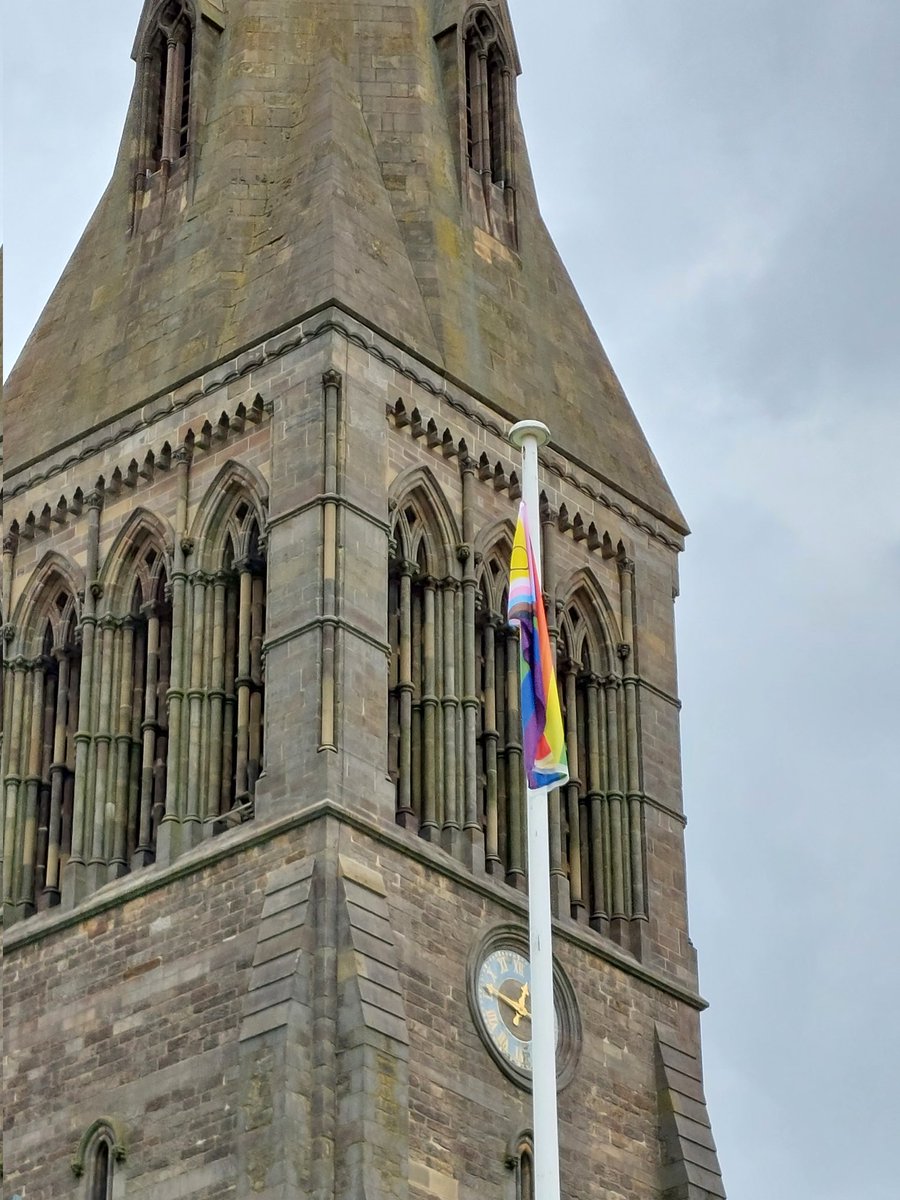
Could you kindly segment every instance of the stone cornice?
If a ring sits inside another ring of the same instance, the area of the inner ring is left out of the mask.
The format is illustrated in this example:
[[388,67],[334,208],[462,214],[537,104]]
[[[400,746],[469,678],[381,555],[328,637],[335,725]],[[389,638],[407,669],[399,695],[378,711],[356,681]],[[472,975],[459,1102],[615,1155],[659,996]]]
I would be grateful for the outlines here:
[[[148,895],[250,849],[322,819],[331,819],[350,827],[501,906],[521,920],[527,920],[527,897],[505,884],[477,876],[442,851],[391,823],[381,823],[361,814],[351,812],[330,799],[324,799],[305,810],[266,822],[256,821],[241,825],[193,849],[168,867],[147,868],[108,884],[69,912],[46,912],[12,927],[3,934],[2,947],[4,956],[35,944],[144,895]],[[571,922],[554,919],[554,935],[581,948],[640,981],[678,999],[699,1012],[708,1005],[696,990],[657,970],[640,963],[600,934]]]
[[[466,418],[506,442],[507,424],[517,418],[487,397],[468,390],[465,384],[438,366],[418,356],[391,337],[356,314],[332,301],[289,323],[266,338],[212,365],[202,376],[183,379],[144,400],[111,424],[93,428],[58,445],[57,454],[69,446],[81,448],[39,470],[44,459],[33,459],[8,472],[3,497],[11,499],[119,442],[160,422],[184,408],[322,336],[334,333],[392,368],[425,391],[449,404]],[[552,443],[542,459],[546,469],[672,549],[681,551],[687,530],[673,526],[664,517],[598,474],[586,463],[555,450]],[[614,495],[588,480],[592,479],[612,490]],[[502,421],[494,420],[489,413],[496,413]],[[481,412],[471,400],[488,411]],[[630,511],[623,500],[635,507]]]

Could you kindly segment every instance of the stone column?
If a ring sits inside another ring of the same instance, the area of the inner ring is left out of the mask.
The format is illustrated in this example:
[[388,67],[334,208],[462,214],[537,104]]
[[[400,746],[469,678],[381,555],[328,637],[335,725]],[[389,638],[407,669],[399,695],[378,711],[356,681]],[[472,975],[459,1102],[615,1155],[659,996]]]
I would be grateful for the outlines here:
[[339,514],[338,504],[339,430],[339,408],[342,377],[336,370],[329,370],[323,376],[324,398],[324,433],[322,583],[321,716],[319,750],[337,751],[337,697],[336,692],[337,670],[336,654],[337,634]]
[[625,938],[625,930],[622,923],[628,918],[628,909],[626,881],[626,861],[624,851],[623,796],[620,764],[619,741],[618,697],[621,681],[617,675],[611,674],[605,679],[607,727],[606,756],[608,767],[608,800],[609,810],[611,865],[611,932],[616,939],[622,942]]
[[416,571],[416,564],[404,558],[397,564],[400,574],[399,583],[398,708],[398,744],[397,821],[403,828],[414,829],[418,826],[412,800],[412,704],[414,687],[412,666],[413,656],[412,627],[412,578]]
[[103,505],[103,494],[96,490],[87,496],[88,523],[86,579],[88,585],[83,604],[80,625],[82,647],[80,681],[79,728],[75,736],[75,758],[71,853],[63,874],[62,887],[62,904],[69,909],[79,902],[87,892],[87,869],[86,856],[90,851],[90,831],[88,801],[93,799],[89,778],[90,754],[93,731],[93,705],[95,682],[94,646],[97,621],[97,605],[102,595],[102,586],[98,581],[100,516]]
[[507,882],[524,891],[526,881],[525,810],[525,786],[520,709],[519,652],[518,631],[508,624],[505,629],[506,699],[506,755],[508,810],[508,853]]
[[608,873],[608,857],[606,847],[605,829],[608,825],[608,803],[604,794],[606,787],[603,768],[604,760],[601,748],[604,735],[605,715],[601,692],[602,682],[598,675],[588,674],[583,681],[587,708],[585,720],[587,753],[586,776],[587,800],[590,810],[591,841],[590,845],[591,877],[591,893],[590,922],[593,928],[604,934],[608,933],[609,925],[607,898],[609,892]]
[[619,562],[621,593],[622,626],[624,641],[619,650],[624,672],[623,682],[625,707],[626,775],[632,916],[639,920],[647,920],[644,842],[644,802],[640,758],[639,733],[640,724],[638,683],[636,658],[634,608],[634,579],[635,565],[632,559],[622,558]]
[[118,685],[115,745],[114,823],[109,868],[109,878],[114,879],[126,873],[129,865],[128,835],[128,809],[132,748],[134,645],[135,621],[130,615],[121,623],[119,665],[117,680]]
[[477,564],[474,549],[476,502],[475,494],[477,462],[471,455],[464,455],[460,460],[462,488],[463,543],[459,548],[458,555],[462,568],[463,677],[462,681],[464,790],[464,857],[470,868],[478,872],[485,868],[485,841],[478,806],[478,765],[477,730],[479,707],[477,680]]
[[41,769],[43,754],[44,710],[44,694],[47,660],[42,657],[31,663],[29,709],[26,713],[27,734],[23,740],[22,753],[27,772],[23,787],[19,791],[19,802],[24,808],[18,835],[17,904],[17,915],[23,918],[35,912],[36,862],[38,814],[38,800],[41,783]]
[[[2,569],[0,569],[0,650],[3,660],[0,666],[0,781],[4,774],[3,761],[3,747],[4,731],[7,726],[7,704],[6,668],[7,648],[13,636],[13,629],[9,623],[11,603],[12,584],[15,556],[18,546],[18,535],[8,531],[2,538]],[[2,789],[0,787],[0,865],[3,860],[2,833],[3,823],[3,810]]]
[[[186,793],[183,834],[185,847],[196,844],[202,836],[201,819],[202,793],[205,783],[202,773],[204,737],[205,664],[208,652],[206,625],[207,575],[197,570],[191,577],[192,614],[191,629],[190,673],[188,679],[188,747]],[[249,715],[249,642],[250,574],[242,571],[241,582],[241,616],[243,621],[246,612],[247,637],[245,658],[241,662],[239,672],[245,682],[239,693],[239,713],[241,709],[241,693],[244,697],[244,722],[242,726],[239,718],[238,743],[239,764],[243,753],[244,786],[242,790],[246,791],[247,734]],[[158,657],[158,643],[155,649]]]
[[[140,727],[141,756],[138,813],[138,842],[134,856],[134,866],[139,867],[153,862],[155,857],[153,809],[155,784],[155,768],[159,722],[158,704],[159,700],[160,632],[160,613],[158,601],[151,601],[143,606],[142,615],[144,619],[145,639],[141,648],[143,652],[143,689],[140,701],[141,722]],[[192,758],[199,758],[199,745],[191,740]]]
[[489,874],[501,876],[504,871],[500,850],[499,825],[498,764],[498,743],[500,736],[498,725],[496,684],[497,680],[497,635],[502,626],[500,619],[495,613],[486,614],[482,629],[484,672],[484,727],[482,733],[484,745],[486,835],[485,842],[486,868]]
[[436,667],[437,652],[436,621],[436,582],[431,576],[424,579],[423,659],[423,692],[422,701],[423,723],[423,816],[420,833],[429,841],[437,841],[439,837],[439,826],[437,818],[437,803],[438,769]]
[[55,651],[58,667],[52,758],[50,769],[50,799],[47,828],[47,850],[44,887],[48,907],[58,903],[60,895],[60,874],[63,839],[62,834],[64,796],[67,762],[67,746],[69,731],[70,682],[72,671],[72,650],[67,647]]
[[90,858],[88,864],[88,887],[92,891],[107,881],[109,831],[112,824],[111,786],[109,777],[111,744],[113,740],[112,721],[113,692],[117,665],[117,620],[108,612],[99,623],[101,631],[97,686],[98,694],[98,711],[92,757],[93,769],[89,787],[89,799],[92,825]]
[[27,736],[28,686],[29,678],[28,663],[21,655],[7,665],[12,676],[9,705],[10,720],[5,745],[4,799],[5,803],[3,839],[4,861],[3,884],[4,921],[13,921],[16,916],[16,889],[15,882],[18,870],[18,835],[20,789],[26,766],[23,743]]
[[193,542],[187,535],[188,508],[192,451],[188,445],[182,445],[172,454],[172,462],[178,477],[178,496],[176,518],[176,531],[171,582],[172,606],[172,628],[170,684],[167,694],[168,724],[168,764],[166,780],[165,812],[157,831],[156,860],[162,863],[170,863],[181,850],[181,822],[183,810],[183,792],[186,780],[184,767],[188,749],[185,743],[183,722],[186,679],[185,654],[187,615],[187,561],[194,548]]
[[583,875],[582,834],[580,815],[580,797],[582,784],[578,748],[578,705],[577,678],[578,664],[570,659],[564,664],[562,681],[565,699],[565,727],[569,774],[569,780],[564,790],[568,823],[570,914],[576,921],[584,919],[586,910],[586,893],[589,881]]
[[456,734],[458,703],[457,680],[456,601],[459,585],[456,579],[448,576],[441,584],[443,628],[441,649],[443,662],[443,689],[441,701],[443,726],[443,745],[442,778],[444,802],[443,809],[443,832],[442,843],[445,850],[457,857],[460,853],[461,824],[457,808],[457,775],[460,765]]
[[211,822],[221,811],[223,771],[224,710],[226,665],[226,616],[229,573],[223,570],[214,575],[212,583],[213,596],[210,667],[209,718],[207,738],[209,749],[209,770],[206,779],[206,791],[203,809],[204,832],[211,834],[213,829]]

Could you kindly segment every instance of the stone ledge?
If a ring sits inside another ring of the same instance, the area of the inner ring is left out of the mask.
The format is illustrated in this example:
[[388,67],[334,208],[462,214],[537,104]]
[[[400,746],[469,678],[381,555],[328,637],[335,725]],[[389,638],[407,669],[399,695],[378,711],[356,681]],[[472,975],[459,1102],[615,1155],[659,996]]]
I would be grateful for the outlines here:
[[[329,817],[362,833],[501,906],[521,920],[527,920],[527,897],[487,876],[478,877],[441,850],[393,824],[381,823],[361,814],[352,813],[328,797],[297,813],[267,821],[258,820],[241,825],[195,848],[167,867],[149,867],[109,884],[70,911],[39,914],[3,932],[2,951],[6,956],[94,917],[195,874],[245,851]],[[592,954],[629,975],[703,1012],[709,1005],[696,990],[630,957],[598,933],[555,918],[553,935]]]

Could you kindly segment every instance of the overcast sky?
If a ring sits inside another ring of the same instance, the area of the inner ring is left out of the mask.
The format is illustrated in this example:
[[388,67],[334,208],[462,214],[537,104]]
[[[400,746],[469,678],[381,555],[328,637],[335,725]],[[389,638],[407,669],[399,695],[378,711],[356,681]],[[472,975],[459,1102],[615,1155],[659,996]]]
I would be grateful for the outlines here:
[[[704,1018],[707,1093],[730,1200],[896,1200],[900,1051],[898,937],[900,590],[900,2],[885,0],[511,0],[524,69],[520,98],[544,213],[615,366],[692,526],[678,604],[692,925],[710,1010]],[[88,22],[74,0],[30,0],[5,19],[7,366],[36,318],[109,175],[133,76],[129,52],[140,0],[92,0]]]

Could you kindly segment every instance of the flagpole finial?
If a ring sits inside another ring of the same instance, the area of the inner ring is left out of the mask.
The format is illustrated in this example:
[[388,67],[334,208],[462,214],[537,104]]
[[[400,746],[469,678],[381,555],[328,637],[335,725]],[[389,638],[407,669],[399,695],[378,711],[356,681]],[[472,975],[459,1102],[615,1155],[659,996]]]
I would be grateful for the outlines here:
[[550,440],[550,430],[544,423],[534,420],[523,420],[513,425],[509,432],[508,437],[511,444],[518,449],[522,450],[527,439],[534,438],[538,446],[546,445]]

